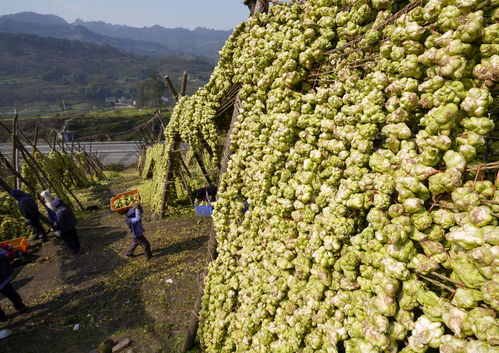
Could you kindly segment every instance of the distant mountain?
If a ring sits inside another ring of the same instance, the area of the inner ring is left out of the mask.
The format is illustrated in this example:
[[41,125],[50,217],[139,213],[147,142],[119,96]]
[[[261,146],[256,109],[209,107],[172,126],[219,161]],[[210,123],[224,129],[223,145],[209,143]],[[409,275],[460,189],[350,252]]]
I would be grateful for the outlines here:
[[24,33],[42,36],[78,40],[99,44],[105,44],[138,54],[147,55],[197,55],[216,60],[219,51],[232,31],[215,30],[198,27],[193,31],[182,28],[169,29],[156,25],[157,26],[139,28],[122,25],[114,25],[99,21],[83,21],[78,19],[74,23],[70,24],[60,17],[53,15],[38,14],[33,12],[24,12],[16,14],[0,16],[0,33]]
[[83,26],[96,33],[103,35],[122,39],[127,38],[142,41],[146,40],[155,42],[165,46],[177,52],[200,55],[211,58],[218,56],[218,51],[220,50],[232,31],[215,30],[199,27],[192,31],[184,28],[178,28],[170,29],[157,25],[150,27],[145,27],[139,28],[122,25],[115,25],[99,21],[84,21],[77,19],[72,25]]
[[[73,40],[61,39],[23,34],[0,33],[0,108],[13,107],[46,106],[52,104],[60,104],[62,98],[68,103],[74,105],[89,101],[102,102],[106,96],[135,96],[140,83],[153,72],[170,75],[175,83],[179,82],[183,70],[189,72],[188,94],[207,82],[214,66],[206,60],[193,56],[173,57],[141,56],[121,51],[114,47]],[[89,31],[80,27],[74,31]]]
[[174,51],[160,44],[151,41],[115,38],[95,33],[83,26],[71,25],[61,18],[54,15],[42,15],[30,12],[24,12],[17,14],[4,16],[0,17],[0,33],[22,33],[50,37],[78,40],[102,45],[104,44],[114,46],[120,49],[138,54],[147,55],[175,55]]
[[0,17],[1,19],[6,20],[12,20],[20,22],[36,23],[40,24],[53,25],[68,25],[68,22],[62,18],[58,16],[49,14],[40,14],[33,12],[22,12],[20,13],[7,15]]

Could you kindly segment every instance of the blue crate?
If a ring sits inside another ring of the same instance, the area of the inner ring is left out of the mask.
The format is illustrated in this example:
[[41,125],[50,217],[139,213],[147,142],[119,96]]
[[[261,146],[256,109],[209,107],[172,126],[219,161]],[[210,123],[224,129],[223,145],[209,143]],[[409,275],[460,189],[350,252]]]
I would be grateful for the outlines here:
[[196,214],[199,216],[212,216],[213,206],[209,205],[195,205]]

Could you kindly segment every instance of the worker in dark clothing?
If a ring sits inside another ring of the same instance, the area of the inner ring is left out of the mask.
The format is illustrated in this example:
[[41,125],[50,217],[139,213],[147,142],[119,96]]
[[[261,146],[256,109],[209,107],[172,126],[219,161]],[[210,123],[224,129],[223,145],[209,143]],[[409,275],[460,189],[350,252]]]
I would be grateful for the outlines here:
[[80,250],[80,244],[76,230],[77,220],[72,211],[60,198],[56,198],[52,203],[56,216],[56,222],[54,225],[60,232],[60,236],[73,255],[77,254]]
[[143,214],[142,206],[137,202],[127,213],[125,217],[125,222],[129,228],[132,238],[132,243],[126,255],[126,256],[131,257],[134,251],[139,244],[143,249],[147,259],[149,260],[152,256],[150,245],[149,241],[144,236],[145,231],[142,224],[142,212]]
[[218,187],[212,186],[210,186],[212,185],[197,189],[193,191],[192,190],[192,195],[195,201],[195,203],[202,202],[212,202],[216,200],[217,188]]
[[[0,248],[0,292],[12,302],[16,310],[22,312],[26,312],[27,308],[22,301],[21,297],[14,288],[10,282],[11,282],[13,275],[13,270],[10,264],[10,255],[8,251],[4,248]],[[0,321],[6,321],[7,318],[4,312],[0,308]]]
[[11,191],[11,196],[17,200],[20,210],[26,221],[31,227],[33,232],[33,236],[31,239],[33,240],[38,238],[43,242],[47,241],[47,234],[40,222],[41,217],[44,217],[40,213],[36,202],[34,198],[29,194],[17,189]]

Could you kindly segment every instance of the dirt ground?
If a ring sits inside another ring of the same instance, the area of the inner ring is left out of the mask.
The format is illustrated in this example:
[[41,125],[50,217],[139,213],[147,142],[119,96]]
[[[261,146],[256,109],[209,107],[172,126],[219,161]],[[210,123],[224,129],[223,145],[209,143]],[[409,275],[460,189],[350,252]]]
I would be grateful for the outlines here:
[[86,205],[99,205],[99,210],[81,212],[78,232],[84,251],[73,257],[60,241],[51,236],[49,241],[43,245],[33,244],[30,250],[30,262],[16,266],[13,284],[31,310],[24,314],[18,314],[7,299],[0,295],[0,305],[9,317],[9,322],[0,324],[0,328],[9,328],[15,332],[9,337],[0,341],[0,353],[88,353],[107,338],[117,341],[128,337],[132,342],[133,353],[179,353],[198,290],[199,275],[206,266],[206,250],[211,218],[195,216],[189,207],[184,215],[174,215],[162,220],[147,220],[148,213],[146,208],[144,227],[153,251],[153,258],[147,262],[139,246],[131,259],[124,255],[131,241],[122,217],[108,210],[108,198],[116,193],[123,192],[139,181],[131,175],[127,179],[111,180],[109,184],[96,187],[87,193]]

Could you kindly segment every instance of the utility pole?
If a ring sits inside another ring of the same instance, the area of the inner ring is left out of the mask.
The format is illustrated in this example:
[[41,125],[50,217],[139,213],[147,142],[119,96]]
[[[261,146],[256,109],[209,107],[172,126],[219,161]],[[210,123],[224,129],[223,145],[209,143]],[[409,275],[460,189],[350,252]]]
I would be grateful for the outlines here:
[[[20,172],[20,168],[19,153],[16,139],[18,131],[18,110],[19,109],[15,108],[14,118],[12,128],[12,135],[11,133],[12,141],[12,145],[13,149],[12,158],[13,163],[15,172],[18,173]],[[15,185],[16,189],[20,189],[21,185],[21,181],[16,174],[15,181]]]

